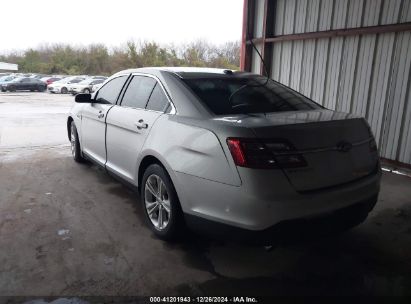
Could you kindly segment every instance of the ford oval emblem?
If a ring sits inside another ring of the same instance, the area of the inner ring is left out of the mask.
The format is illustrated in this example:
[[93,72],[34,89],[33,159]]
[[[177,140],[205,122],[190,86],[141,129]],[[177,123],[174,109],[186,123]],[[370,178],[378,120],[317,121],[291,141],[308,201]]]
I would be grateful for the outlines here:
[[342,141],[338,143],[336,147],[337,151],[343,152],[347,152],[351,150],[352,148],[352,144],[346,141]]

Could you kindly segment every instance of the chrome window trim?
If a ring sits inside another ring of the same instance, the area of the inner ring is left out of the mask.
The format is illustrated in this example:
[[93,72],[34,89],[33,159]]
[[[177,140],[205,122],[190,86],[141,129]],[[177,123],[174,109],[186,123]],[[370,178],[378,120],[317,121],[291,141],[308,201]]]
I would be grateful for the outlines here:
[[128,78],[131,75],[128,73],[124,73],[111,78],[111,77],[103,81],[103,84],[94,92],[90,94],[92,94],[92,98],[94,99],[97,97],[100,90],[113,80],[118,78],[121,77],[126,76],[127,78],[120,91],[116,99],[115,103],[109,103],[112,105],[117,105],[118,100],[121,95],[123,89],[127,82]]
[[143,110],[158,113],[173,115],[177,114],[177,111],[173,102],[167,91],[161,81],[157,76],[149,74],[134,72],[136,73],[131,73],[131,76],[137,76],[150,77],[157,81],[158,84],[160,84],[162,90],[166,97],[168,102],[171,107],[171,111],[168,113],[161,111],[152,110],[145,108],[139,108],[126,106],[122,106],[120,102],[120,104],[117,104],[122,107],[134,109]]

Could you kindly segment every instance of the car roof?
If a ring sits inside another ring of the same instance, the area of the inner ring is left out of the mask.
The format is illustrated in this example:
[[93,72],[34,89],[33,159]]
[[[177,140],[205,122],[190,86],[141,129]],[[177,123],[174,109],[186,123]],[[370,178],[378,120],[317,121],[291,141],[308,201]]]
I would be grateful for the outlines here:
[[158,78],[170,96],[171,100],[176,108],[179,115],[194,118],[214,117],[213,115],[190,90],[189,91],[179,79],[192,78],[208,78],[217,77],[215,78],[248,77],[250,74],[253,77],[258,75],[246,72],[234,71],[225,69],[209,68],[187,67],[147,67],[145,68],[130,69],[121,71],[111,76],[106,82],[117,77],[134,73],[139,73],[154,76]]
[[146,67],[144,68],[140,68],[124,70],[117,73],[115,75],[134,73],[144,73],[156,75],[162,72],[168,72],[176,75],[182,78],[190,78],[213,77],[222,77],[226,76],[229,77],[233,75],[250,75],[250,73],[235,70],[215,68],[197,67]]

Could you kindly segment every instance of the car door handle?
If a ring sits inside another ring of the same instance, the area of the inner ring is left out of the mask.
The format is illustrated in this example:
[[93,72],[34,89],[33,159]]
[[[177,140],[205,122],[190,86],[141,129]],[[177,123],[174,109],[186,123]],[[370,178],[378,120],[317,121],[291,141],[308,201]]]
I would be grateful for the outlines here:
[[145,124],[143,119],[138,120],[140,121],[134,123],[137,128],[137,129],[141,130],[139,129],[146,129],[148,128],[148,124],[146,122]]

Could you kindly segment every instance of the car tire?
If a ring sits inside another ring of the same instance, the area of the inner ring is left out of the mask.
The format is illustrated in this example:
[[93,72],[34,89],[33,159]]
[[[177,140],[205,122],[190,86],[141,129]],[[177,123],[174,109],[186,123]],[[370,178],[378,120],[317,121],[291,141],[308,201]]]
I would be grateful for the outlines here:
[[83,90],[83,94],[84,93],[90,94],[90,89],[87,88]]
[[37,91],[39,92],[43,92],[47,89],[45,87],[40,85],[39,87],[38,85]]
[[78,134],[74,121],[72,121],[70,125],[70,134],[71,150],[73,158],[75,161],[81,163],[85,161],[85,160],[82,155],[81,150]]
[[151,164],[145,171],[141,183],[140,191],[142,203],[146,220],[150,228],[158,238],[169,241],[177,239],[180,235],[183,227],[184,220],[179,200],[173,184],[166,170],[160,164]]
[[9,89],[10,92],[15,92],[16,90],[17,89],[13,86],[10,86]]
[[62,87],[64,88],[61,88],[61,93],[63,94],[67,94],[68,93],[68,89],[66,87]]

